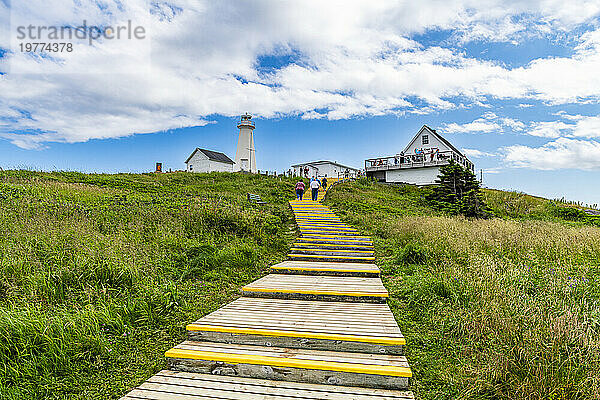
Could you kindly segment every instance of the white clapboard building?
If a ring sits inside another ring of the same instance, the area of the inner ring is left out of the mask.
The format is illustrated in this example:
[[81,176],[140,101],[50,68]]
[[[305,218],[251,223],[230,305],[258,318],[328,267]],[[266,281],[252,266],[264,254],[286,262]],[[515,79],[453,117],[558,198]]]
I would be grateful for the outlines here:
[[435,184],[441,166],[446,165],[452,160],[464,167],[474,172],[474,164],[439,133],[429,127],[424,125],[408,144],[404,150],[396,155],[369,159],[365,161],[366,175],[382,182],[397,183],[406,183],[418,185],[428,185]]
[[312,177],[316,177],[320,178],[324,177],[343,178],[352,178],[357,176],[359,172],[359,169],[347,166],[331,161],[322,160],[320,161],[307,162],[293,165],[291,167],[295,176]]
[[234,161],[229,158],[228,156],[223,153],[199,148],[196,148],[185,162],[186,164],[186,171],[191,172],[233,172],[234,165]]

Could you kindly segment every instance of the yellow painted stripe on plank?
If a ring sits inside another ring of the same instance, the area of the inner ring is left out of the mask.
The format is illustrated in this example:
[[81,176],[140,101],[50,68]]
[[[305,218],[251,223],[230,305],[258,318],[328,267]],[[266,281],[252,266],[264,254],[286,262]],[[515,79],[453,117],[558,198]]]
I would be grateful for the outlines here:
[[334,233],[346,233],[344,234],[360,233],[360,232],[353,230],[341,229],[335,228],[313,227],[299,227],[299,230],[305,232],[313,232]]
[[245,286],[241,290],[250,292],[273,293],[299,294],[320,295],[333,295],[355,297],[389,297],[390,294],[381,292],[377,293],[355,292],[324,291],[312,290],[304,290],[300,289],[296,290],[288,289],[255,288]]
[[340,218],[336,216],[310,216],[306,217],[302,216],[295,216],[296,220],[304,221],[308,221],[331,220],[335,220],[336,222],[340,221],[341,222]]
[[305,332],[289,331],[268,329],[242,328],[195,324],[190,324],[185,328],[189,331],[203,331],[242,334],[282,337],[288,337],[307,338],[329,340],[336,340],[357,342],[372,343],[387,345],[406,345],[405,338],[380,337],[366,336],[335,334],[330,334],[310,332]]
[[301,213],[295,213],[295,215],[309,217],[336,217],[340,218],[338,216],[332,213],[322,213],[308,212],[305,212]]
[[314,215],[310,215],[294,213],[296,219],[307,219],[311,220],[325,218],[332,218],[339,219],[340,217],[336,215],[332,214]]
[[[329,239],[309,238],[301,238],[303,237],[297,239],[300,241],[335,241],[351,243],[361,243],[373,245],[373,242],[369,240],[360,240],[340,239],[341,240],[333,239]],[[347,238],[351,238],[350,236]]]
[[365,273],[378,274],[380,270],[370,270],[348,269],[326,268],[324,267],[314,268],[296,267],[274,266],[269,267],[273,269],[287,270],[310,271],[322,272],[331,271],[349,273],[355,272],[358,273]]
[[341,218],[336,215],[331,215],[333,216],[327,215],[320,215],[322,216],[312,215],[306,216],[306,217],[302,215],[295,215],[296,219],[302,221],[312,221],[324,219],[329,220],[341,220],[339,219]]
[[294,212],[317,212],[334,213],[334,211],[324,207],[313,206],[309,207],[306,206],[296,207],[293,206],[291,207]]
[[[314,239],[307,237],[302,237],[297,240],[294,244],[299,246],[303,245],[318,246],[322,244],[328,244],[332,246],[350,246],[367,247],[374,248],[372,243],[356,241],[345,241],[332,239],[328,238],[318,239]],[[339,242],[343,244],[335,243]]]
[[357,229],[351,227],[345,226],[331,226],[319,224],[317,225],[309,225],[299,224],[298,227],[302,229],[329,229],[350,230],[355,230]]
[[356,230],[355,228],[348,226],[340,226],[321,224],[298,224],[299,228],[317,228],[345,230]]
[[331,259],[335,259],[356,260],[361,260],[374,261],[375,257],[348,256],[323,255],[301,254],[288,254],[287,256],[291,258],[310,258]]
[[336,226],[325,226],[321,224],[317,224],[307,225],[297,224],[299,228],[310,229],[329,229],[350,230],[356,230],[356,229],[352,227]]
[[334,235],[315,233],[305,233],[308,235],[323,237],[328,238],[338,238],[346,236],[346,237],[351,238],[360,238],[369,239],[371,238],[367,236],[355,235]]
[[310,360],[265,356],[236,354],[205,351],[178,349],[174,348],[166,352],[165,356],[169,358],[187,359],[191,359],[211,361],[220,361],[233,364],[241,364],[264,365],[282,367],[323,370],[330,371],[376,375],[385,375],[401,377],[411,377],[412,375],[410,368],[404,367],[373,365],[336,362],[315,360]]
[[328,220],[316,219],[302,219],[295,221],[299,224],[309,224],[313,225],[318,224],[337,225],[350,226],[345,223],[341,221]]
[[323,223],[344,224],[344,222],[340,220],[336,219],[320,219],[322,218],[316,219],[297,219],[296,217],[296,223],[300,224],[301,223],[307,223],[314,224]]
[[334,252],[355,253],[366,253],[373,254],[373,250],[354,250],[334,249],[304,249],[292,247],[291,250],[306,251],[319,251]]
[[326,219],[318,218],[320,219],[300,219],[296,218],[296,223],[314,223],[312,224],[319,223],[342,223],[344,222],[336,218]]
[[309,205],[311,206],[305,205],[300,205],[296,206],[292,205],[291,208],[294,211],[302,212],[303,211],[311,211],[328,212],[333,213],[334,211],[328,208],[321,205]]
[[343,224],[344,224],[344,222],[338,219],[321,219],[323,218],[315,219],[300,219],[296,218],[296,223],[309,223],[313,224],[322,223]]
[[354,240],[339,239],[342,237],[349,238],[357,236],[341,235],[334,235],[314,234],[304,233],[297,239],[301,240],[305,240],[320,241],[334,242],[357,243],[367,243],[371,245],[374,244],[371,242],[363,242],[359,240]]
[[318,226],[309,227],[305,227],[299,226],[301,227],[297,227],[301,230],[309,231],[313,231],[320,232],[318,231],[336,230],[342,232],[353,233],[353,231],[359,232],[353,228],[350,229],[352,230],[335,228],[330,228]]
[[340,244],[318,243],[304,243],[296,242],[295,241],[294,246],[307,247],[307,246],[311,247],[315,246],[318,247],[355,247],[368,248],[373,249],[373,246],[366,245],[350,244]]
[[349,237],[353,237],[362,238],[362,236],[360,236],[353,232],[349,232],[341,233],[343,232],[321,231],[311,231],[301,230],[301,235],[302,237],[306,236],[311,237],[325,237],[330,238]]

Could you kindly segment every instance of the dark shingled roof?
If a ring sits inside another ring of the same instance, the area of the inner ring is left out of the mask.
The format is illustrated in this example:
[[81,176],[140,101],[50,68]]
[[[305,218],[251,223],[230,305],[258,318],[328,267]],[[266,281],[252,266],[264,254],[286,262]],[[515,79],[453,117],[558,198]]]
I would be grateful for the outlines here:
[[185,163],[187,163],[194,155],[197,151],[199,151],[203,153],[209,160],[214,161],[231,164],[235,164],[235,162],[228,157],[228,156],[223,153],[209,150],[206,149],[196,148],[192,154],[186,159]]

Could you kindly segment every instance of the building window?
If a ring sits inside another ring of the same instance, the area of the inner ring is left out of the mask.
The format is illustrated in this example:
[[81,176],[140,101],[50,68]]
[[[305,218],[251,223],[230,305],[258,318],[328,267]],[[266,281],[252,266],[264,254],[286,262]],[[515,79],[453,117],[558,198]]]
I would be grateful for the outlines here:
[[192,171],[193,169],[193,165],[189,165],[189,170]]
[[424,145],[429,144],[429,139],[428,135],[422,135],[422,144]]

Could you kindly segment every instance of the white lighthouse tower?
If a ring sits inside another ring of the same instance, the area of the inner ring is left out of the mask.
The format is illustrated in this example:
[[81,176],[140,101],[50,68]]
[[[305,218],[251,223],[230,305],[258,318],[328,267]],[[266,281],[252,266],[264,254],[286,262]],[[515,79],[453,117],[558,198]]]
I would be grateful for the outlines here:
[[241,116],[241,119],[237,126],[240,129],[235,160],[234,171],[244,171],[253,173],[257,172],[254,143],[253,132],[255,125],[250,114],[247,113]]

